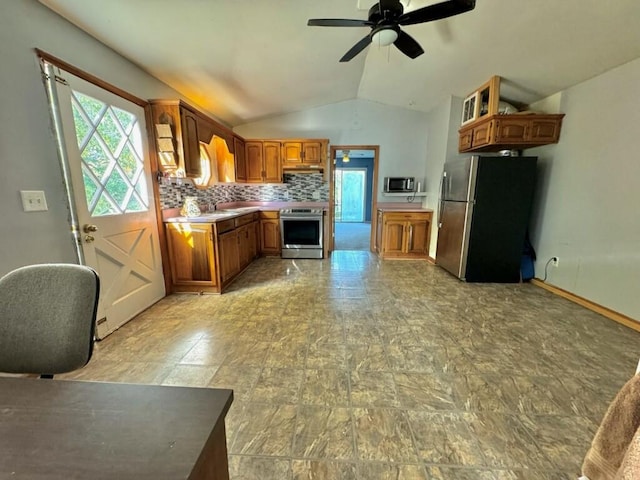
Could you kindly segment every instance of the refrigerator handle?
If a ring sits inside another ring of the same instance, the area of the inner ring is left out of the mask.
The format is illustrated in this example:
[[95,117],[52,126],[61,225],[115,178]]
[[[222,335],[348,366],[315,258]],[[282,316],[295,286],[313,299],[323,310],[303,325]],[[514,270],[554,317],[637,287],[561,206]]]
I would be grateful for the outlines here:
[[444,169],[440,181],[440,194],[438,210],[437,214],[438,228],[442,228],[441,216],[443,208],[443,204],[445,196],[445,191],[446,179],[447,175]]

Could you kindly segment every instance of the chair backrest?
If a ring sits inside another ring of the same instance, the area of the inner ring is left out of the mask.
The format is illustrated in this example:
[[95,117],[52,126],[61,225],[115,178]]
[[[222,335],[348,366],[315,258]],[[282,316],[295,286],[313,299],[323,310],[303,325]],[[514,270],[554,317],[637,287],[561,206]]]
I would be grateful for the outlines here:
[[86,365],[92,355],[97,308],[100,288],[98,274],[89,267],[72,264],[42,264],[19,268],[0,278],[0,371],[10,373],[29,373],[49,375],[68,372]]

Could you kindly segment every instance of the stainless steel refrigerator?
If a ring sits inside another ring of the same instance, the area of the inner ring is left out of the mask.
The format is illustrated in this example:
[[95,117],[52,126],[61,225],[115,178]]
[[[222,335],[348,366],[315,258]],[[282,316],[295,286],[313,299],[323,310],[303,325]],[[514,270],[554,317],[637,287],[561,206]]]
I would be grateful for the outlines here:
[[520,268],[535,186],[536,167],[537,157],[478,156],[445,162],[442,178],[438,217],[439,226],[436,256],[436,263],[460,279],[470,282],[490,282],[507,283],[520,281]]

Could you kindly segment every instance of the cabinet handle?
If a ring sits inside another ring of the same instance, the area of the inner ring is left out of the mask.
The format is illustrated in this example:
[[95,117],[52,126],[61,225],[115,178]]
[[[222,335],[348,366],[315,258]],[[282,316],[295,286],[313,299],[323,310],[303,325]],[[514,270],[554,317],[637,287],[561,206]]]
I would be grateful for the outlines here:
[[413,225],[410,225],[409,228],[409,250],[413,250]]

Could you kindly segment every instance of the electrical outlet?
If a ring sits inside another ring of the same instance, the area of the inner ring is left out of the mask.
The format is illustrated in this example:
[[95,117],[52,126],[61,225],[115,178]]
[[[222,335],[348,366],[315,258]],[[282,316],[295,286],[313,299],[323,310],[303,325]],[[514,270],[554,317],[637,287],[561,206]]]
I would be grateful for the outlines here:
[[553,256],[551,260],[551,265],[554,267],[558,267],[559,265],[559,258],[557,256]]

